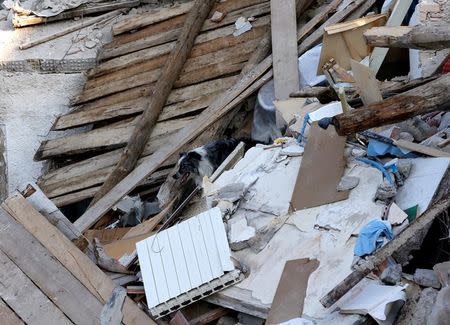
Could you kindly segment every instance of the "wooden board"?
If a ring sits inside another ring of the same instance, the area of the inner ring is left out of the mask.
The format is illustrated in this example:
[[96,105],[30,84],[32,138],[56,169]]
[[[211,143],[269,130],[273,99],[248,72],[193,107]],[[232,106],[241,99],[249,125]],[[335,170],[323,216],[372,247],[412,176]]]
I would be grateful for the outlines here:
[[275,98],[279,100],[285,100],[289,98],[290,93],[299,90],[298,56],[297,53],[297,35],[296,12],[296,0],[271,0],[271,28],[274,80],[275,94]]
[[[55,228],[41,215],[17,192],[2,205],[12,212],[14,217],[22,223],[26,229],[32,233],[40,243],[34,239],[33,249],[29,249],[31,255],[36,249],[44,250],[41,244],[45,246],[54,256],[52,259],[53,263],[61,263],[85,286],[85,290],[90,288],[92,294],[100,298],[101,304],[98,300],[93,306],[99,305],[98,315],[92,319],[99,317],[102,305],[110,299],[115,285],[109,277],[101,270],[82,252],[78,249],[63,235]],[[123,306],[124,324],[155,324],[131,299],[126,298]],[[17,223],[11,235],[13,237],[26,232],[24,228],[20,229]],[[90,301],[82,302],[77,302],[78,299],[83,299],[82,295],[76,300],[72,301],[72,305],[78,308],[78,303],[82,306]],[[0,210],[0,223],[7,217],[2,217],[3,210]],[[42,267],[47,268],[47,264],[42,262]],[[28,233],[27,238],[32,237]],[[27,257],[26,253],[23,258]],[[36,259],[40,258],[36,255]]]
[[450,157],[450,153],[445,151],[441,150],[435,148],[420,144],[411,142],[404,140],[394,140],[394,144],[399,147],[424,154],[429,156],[436,157]]
[[[49,298],[13,263],[7,255],[0,251],[0,263],[2,270],[0,273],[0,295],[2,299],[0,299],[0,319],[2,324],[18,324],[21,322],[14,321],[15,314],[19,315],[22,320],[31,324],[73,324]],[[3,300],[15,311],[13,313],[3,301]]]
[[349,70],[351,66],[350,60],[353,59],[359,62],[368,55],[370,54],[370,47],[366,44],[363,33],[370,28],[384,25],[386,19],[386,15],[382,14],[378,15],[369,16],[325,27],[325,31],[323,40],[323,44],[318,69],[318,74],[322,74],[322,66],[332,58],[344,69]]
[[[9,231],[3,231],[0,243],[0,250],[8,256],[52,302],[73,322],[79,324],[98,324],[102,305],[64,266],[60,264],[56,258],[44,247],[22,226],[15,222],[13,218],[4,210],[0,208],[0,228]],[[66,238],[61,234],[79,253],[85,255],[80,251]],[[46,233],[45,236],[50,240],[55,240]],[[29,205],[24,198],[23,203]],[[29,220],[33,221],[27,214],[26,216]],[[42,218],[47,222],[46,218],[39,216]],[[16,239],[20,237],[20,242]]]
[[315,271],[318,267],[320,262],[315,259],[313,260],[303,258],[305,259],[290,260],[285,263],[284,269],[275,294],[266,322],[267,325],[278,324],[302,316],[303,309],[303,305],[308,285],[308,279],[311,273]]
[[0,298],[0,318],[2,321],[4,325],[24,325],[24,322],[17,316],[15,312],[11,310],[5,302]]
[[319,127],[317,123],[313,123],[311,126],[293,194],[291,202],[291,206],[294,211],[348,199],[349,191],[337,192],[336,188],[340,181],[344,171],[345,165],[344,150],[346,141],[346,137],[338,136],[333,126],[331,126],[326,130]]
[[374,103],[382,101],[383,99],[381,92],[379,88],[379,83],[375,76],[374,72],[368,67],[352,59],[351,62],[351,67],[353,74],[355,80],[361,97],[364,105],[368,105]]

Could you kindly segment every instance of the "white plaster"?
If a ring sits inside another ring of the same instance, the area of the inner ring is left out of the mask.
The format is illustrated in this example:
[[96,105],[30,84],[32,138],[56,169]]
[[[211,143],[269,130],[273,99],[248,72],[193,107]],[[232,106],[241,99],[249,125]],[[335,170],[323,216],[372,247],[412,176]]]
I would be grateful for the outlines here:
[[8,188],[10,193],[16,189],[20,188],[28,182],[36,181],[42,173],[43,163],[33,161],[33,157],[41,142],[46,139],[50,129],[57,116],[67,111],[69,102],[72,97],[80,92],[84,82],[84,77],[80,74],[49,74],[27,73],[12,73],[0,71],[1,94],[0,99],[0,123],[6,125],[6,144],[8,171]]

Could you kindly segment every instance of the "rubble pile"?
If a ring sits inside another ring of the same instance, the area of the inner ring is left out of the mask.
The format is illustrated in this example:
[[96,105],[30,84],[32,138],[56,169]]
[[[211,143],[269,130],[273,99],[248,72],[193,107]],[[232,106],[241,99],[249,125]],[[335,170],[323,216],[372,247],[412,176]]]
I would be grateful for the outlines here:
[[[56,33],[21,42],[21,52],[69,36],[73,45],[64,55],[71,55],[89,49],[99,49],[95,67],[87,70],[84,88],[70,103],[70,111],[57,117],[33,159],[47,163],[41,177],[8,194],[0,208],[0,261],[0,324],[353,324],[357,323],[446,325],[450,317],[450,100],[450,4],[437,0],[339,0],[325,1],[303,0],[195,0],[166,4],[122,0],[97,2],[83,1],[3,2],[10,12],[8,20],[17,28],[45,23],[52,24],[86,15]],[[111,39],[105,41],[105,27]]]

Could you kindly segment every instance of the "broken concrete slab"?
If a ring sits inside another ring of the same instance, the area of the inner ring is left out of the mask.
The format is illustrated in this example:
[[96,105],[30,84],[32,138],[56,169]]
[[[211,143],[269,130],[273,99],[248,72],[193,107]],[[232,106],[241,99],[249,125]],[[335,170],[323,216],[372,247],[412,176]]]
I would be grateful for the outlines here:
[[441,289],[437,295],[435,303],[433,307],[432,306],[432,311],[428,319],[428,325],[443,325],[448,324],[450,317],[450,287],[446,287]]
[[395,265],[390,265],[384,270],[383,271],[380,277],[381,281],[386,284],[390,285],[394,285],[398,284],[401,280],[402,274],[402,266],[399,264],[393,264]]
[[255,236],[255,228],[248,226],[247,219],[242,215],[231,218],[227,221],[228,226],[228,239],[230,247],[233,251],[237,251],[245,248],[249,246],[248,241]]
[[416,270],[413,277],[413,281],[420,285],[424,287],[432,287],[438,289],[442,286],[441,285],[438,278],[436,274],[433,270],[429,269],[416,269]]

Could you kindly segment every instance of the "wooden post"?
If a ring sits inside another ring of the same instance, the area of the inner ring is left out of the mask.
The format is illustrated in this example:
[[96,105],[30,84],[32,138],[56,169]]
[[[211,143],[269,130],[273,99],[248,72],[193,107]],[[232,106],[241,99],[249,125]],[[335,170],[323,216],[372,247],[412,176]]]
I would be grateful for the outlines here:
[[372,262],[374,268],[369,268],[359,271],[355,271],[350,274],[333,289],[323,297],[320,301],[325,308],[329,308],[345,294],[358,283],[376,267],[385,261],[385,259],[401,248],[408,244],[410,240],[412,240],[418,232],[428,227],[438,215],[446,211],[450,205],[450,201],[448,198],[446,200],[436,204],[425,212],[421,217],[414,220],[412,224],[403,231],[394,239],[388,243],[377,252],[374,254]]
[[420,25],[412,27],[408,26],[388,27],[389,26],[377,27],[370,29],[364,33],[367,43],[372,46],[383,47],[391,47],[406,48],[426,50],[439,50],[447,48],[450,48],[450,24],[440,24],[434,24]]
[[364,109],[356,109],[346,113],[333,117],[332,122],[334,124],[339,135],[349,135],[375,127],[400,122],[412,117],[437,110],[444,111],[450,110],[450,103],[448,95],[450,91],[450,74],[446,74],[435,80],[398,95],[392,97],[381,102],[369,105]]
[[134,129],[132,134],[116,166],[95,196],[91,204],[96,202],[107,193],[133,170],[148,140],[152,130],[161,112],[172,89],[174,83],[178,77],[191,50],[195,39],[201,28],[215,1],[213,0],[196,0],[188,16],[174,48],[167,59],[160,78],[156,84],[153,93],[149,98],[149,102],[147,106]]

